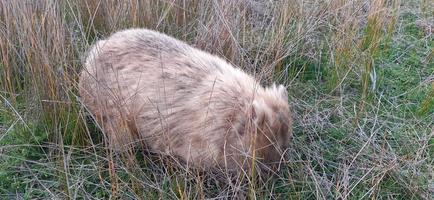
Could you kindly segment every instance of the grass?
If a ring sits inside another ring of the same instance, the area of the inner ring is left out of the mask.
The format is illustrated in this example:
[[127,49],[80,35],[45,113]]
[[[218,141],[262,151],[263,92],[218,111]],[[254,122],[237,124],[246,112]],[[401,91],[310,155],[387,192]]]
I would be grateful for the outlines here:
[[[110,198],[133,199],[189,199],[246,197],[252,199],[432,199],[434,195],[434,37],[434,6],[431,1],[421,0],[402,1],[364,0],[344,1],[336,0],[228,1],[200,1],[134,0],[115,3],[111,1],[52,0],[46,1],[0,1],[0,198],[32,199],[37,198],[103,199]],[[260,184],[239,181],[233,184],[224,184],[218,175],[205,174],[173,166],[174,161],[155,159],[139,150],[133,151],[134,161],[110,154],[106,149],[98,127],[86,113],[77,96],[77,78],[82,66],[83,55],[92,43],[116,31],[131,27],[145,27],[167,33],[205,50],[221,56],[259,78],[266,84],[276,81],[287,84],[294,120],[294,134],[285,167],[277,177]]]

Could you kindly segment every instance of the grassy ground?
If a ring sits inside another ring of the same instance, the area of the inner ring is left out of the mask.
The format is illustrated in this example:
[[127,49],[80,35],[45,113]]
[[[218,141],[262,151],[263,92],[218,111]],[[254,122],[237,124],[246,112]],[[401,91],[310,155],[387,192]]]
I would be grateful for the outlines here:
[[[293,0],[271,1],[254,0],[232,1],[200,1],[132,0],[119,3],[104,1],[65,0],[61,1],[0,1],[0,198],[32,199],[37,198],[102,198],[189,199],[241,197],[246,194],[252,199],[434,199],[434,2],[427,0],[370,0],[325,0]],[[275,81],[287,84],[294,118],[294,134],[285,167],[277,177],[259,185],[249,182],[222,184],[215,175],[198,173],[173,167],[165,162],[152,159],[138,151],[133,153],[137,159],[133,162],[107,154],[98,128],[87,115],[77,97],[77,79],[84,53],[94,41],[118,30],[130,27],[145,27],[165,32],[200,48],[221,56],[260,78],[265,85]]]

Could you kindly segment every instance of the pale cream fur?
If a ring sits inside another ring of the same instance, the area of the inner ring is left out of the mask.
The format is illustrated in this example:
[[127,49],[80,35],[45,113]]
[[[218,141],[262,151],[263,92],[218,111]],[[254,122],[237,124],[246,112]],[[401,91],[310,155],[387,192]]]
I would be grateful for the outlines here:
[[184,161],[199,167],[212,167],[217,166],[232,169],[245,166],[242,158],[252,156],[255,149],[260,160],[272,162],[279,160],[283,149],[288,147],[291,133],[291,121],[285,87],[274,85],[265,89],[252,77],[218,57],[192,47],[185,43],[161,33],[144,29],[131,29],[115,33],[107,39],[97,42],[90,50],[80,77],[79,90],[83,102],[102,127],[112,148],[121,149],[130,148],[130,145],[145,144],[151,151],[178,157]]

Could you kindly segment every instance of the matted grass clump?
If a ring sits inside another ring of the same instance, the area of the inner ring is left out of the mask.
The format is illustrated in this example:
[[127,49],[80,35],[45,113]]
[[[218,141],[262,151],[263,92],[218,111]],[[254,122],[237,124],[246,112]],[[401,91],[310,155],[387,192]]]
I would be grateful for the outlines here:
[[[290,0],[272,1],[258,0],[222,1],[202,0],[170,1],[166,0],[90,1],[81,0],[13,1],[0,1],[0,198],[55,198],[186,199],[220,198],[285,199],[434,199],[434,4],[427,0]],[[80,102],[77,90],[77,81],[87,49],[97,40],[119,30],[133,27],[143,27],[164,32],[199,48],[220,56],[257,77],[265,84],[276,81],[287,85],[294,122],[294,133],[284,168],[274,177],[259,184],[251,179],[230,181],[220,174],[204,173],[178,166],[176,161],[156,158],[139,149],[132,150],[129,157],[116,156],[106,150],[100,129]]]

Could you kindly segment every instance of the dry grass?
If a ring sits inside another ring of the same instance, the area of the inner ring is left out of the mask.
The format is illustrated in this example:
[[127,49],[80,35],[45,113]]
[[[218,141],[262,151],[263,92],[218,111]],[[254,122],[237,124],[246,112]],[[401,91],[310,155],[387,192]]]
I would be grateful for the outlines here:
[[[174,1],[168,0],[88,1],[83,0],[13,1],[6,0],[0,2],[0,155],[0,194],[12,198],[96,198],[189,199],[245,197],[253,199],[363,199],[367,198],[378,199],[431,199],[434,195],[434,142],[433,117],[434,105],[433,60],[434,42],[432,29],[434,4],[424,0],[403,1],[395,0],[294,0],[268,1],[262,0],[220,1],[202,0]],[[274,80],[287,84],[295,122],[293,143],[283,170],[278,176],[261,184],[239,179],[229,184],[223,183],[226,178],[218,175],[200,173],[177,166],[175,161],[162,161],[143,154],[139,150],[131,151],[134,160],[110,154],[103,148],[101,135],[82,107],[77,96],[77,75],[81,69],[83,56],[90,45],[98,39],[116,31],[132,27],[145,27],[167,33],[209,52],[222,56],[232,63],[254,74],[266,84]],[[425,25],[419,29],[415,20]]]

